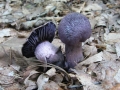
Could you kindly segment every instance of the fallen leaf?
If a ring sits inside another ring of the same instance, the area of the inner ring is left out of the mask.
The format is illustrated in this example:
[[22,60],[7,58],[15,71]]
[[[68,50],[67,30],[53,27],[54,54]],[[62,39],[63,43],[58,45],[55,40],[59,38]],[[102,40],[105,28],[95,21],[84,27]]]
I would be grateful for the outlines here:
[[12,31],[8,28],[9,29],[4,29],[0,31],[0,37],[10,36],[10,31]]
[[[43,86],[44,89],[41,89],[41,90],[63,90],[56,82],[51,81],[46,83],[47,83]],[[40,89],[39,90],[40,90]]]
[[20,67],[21,66],[17,65],[13,64],[15,65],[9,65],[17,71],[21,70],[20,69]]
[[118,58],[120,58],[120,42],[117,42],[115,45],[115,47]]
[[99,16],[95,18],[96,22],[96,26],[105,26],[106,28],[107,23],[106,25],[106,20],[107,20],[104,15],[100,15],[102,16]]
[[120,90],[120,84],[116,84],[118,85],[113,86],[110,90]]
[[106,51],[114,53],[116,52],[115,47],[113,45],[107,44],[106,47]]
[[44,85],[48,82],[49,78],[49,76],[45,74],[42,74],[38,77],[37,82],[38,90],[45,90],[44,87]]
[[76,74],[76,77],[80,82],[83,86],[83,89],[86,90],[105,90],[99,85],[95,85],[94,82],[89,74],[87,74],[84,72],[80,70],[78,70],[72,69],[72,72],[73,70]]
[[101,52],[99,53],[94,55],[83,61],[78,64],[78,67],[82,65],[88,65],[92,63],[102,61],[103,59],[103,52]]
[[2,46],[4,46],[16,48],[17,46],[17,48],[21,48],[24,43],[26,40],[25,38],[21,38],[13,37],[8,40],[6,40],[3,44],[2,42]]
[[101,14],[102,7],[98,4],[96,3],[92,3],[90,4],[86,7],[83,9],[83,14],[88,15],[94,16],[96,14],[92,11],[96,11],[97,14]]
[[102,8],[99,4],[95,3],[88,5],[85,9],[84,7],[84,11],[89,11],[96,10],[94,11],[98,10],[102,10]]
[[35,89],[37,86],[35,81],[30,80],[30,77],[35,74],[40,73],[34,70],[32,70],[29,75],[24,81],[25,86],[27,87],[26,90]]
[[1,38],[0,36],[0,43],[3,43],[5,40],[5,38]]
[[55,81],[57,83],[61,83],[63,80],[64,76],[60,74],[56,73],[56,75],[54,77],[53,81]]
[[86,56],[92,56],[96,54],[97,54],[97,48],[94,46],[84,45],[83,48],[83,52],[86,58]]
[[56,69],[54,68],[52,68],[45,73],[51,77],[55,75],[56,75]]
[[113,44],[119,42],[120,42],[120,33],[111,33],[107,34],[104,34],[104,39],[107,44]]
[[114,77],[114,79],[118,82],[116,83],[120,83],[120,69],[119,69]]
[[103,60],[108,61],[112,60],[113,61],[117,59],[118,59],[116,54],[111,53],[106,51],[103,51]]

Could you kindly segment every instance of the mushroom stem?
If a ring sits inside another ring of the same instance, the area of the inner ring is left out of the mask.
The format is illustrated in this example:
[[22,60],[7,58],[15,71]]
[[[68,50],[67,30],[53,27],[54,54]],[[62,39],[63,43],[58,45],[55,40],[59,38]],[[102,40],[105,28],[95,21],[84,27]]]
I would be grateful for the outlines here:
[[83,60],[82,46],[82,42],[79,43],[79,44],[72,46],[74,45],[67,45],[65,46],[66,58],[68,65],[68,67],[73,68],[77,65],[76,64]]

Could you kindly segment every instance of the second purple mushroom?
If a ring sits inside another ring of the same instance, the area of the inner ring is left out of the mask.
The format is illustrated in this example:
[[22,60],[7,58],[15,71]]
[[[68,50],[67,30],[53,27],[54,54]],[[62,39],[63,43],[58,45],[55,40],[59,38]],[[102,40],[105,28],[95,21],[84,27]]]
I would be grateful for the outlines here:
[[66,15],[61,21],[59,24],[58,29],[58,33],[60,38],[63,43],[65,43],[65,50],[66,58],[69,68],[73,68],[77,65],[76,64],[83,60],[82,47],[82,42],[86,41],[86,39],[88,39],[91,35],[91,26],[89,20],[83,15],[79,13],[78,13],[74,12],[76,13],[71,13]]

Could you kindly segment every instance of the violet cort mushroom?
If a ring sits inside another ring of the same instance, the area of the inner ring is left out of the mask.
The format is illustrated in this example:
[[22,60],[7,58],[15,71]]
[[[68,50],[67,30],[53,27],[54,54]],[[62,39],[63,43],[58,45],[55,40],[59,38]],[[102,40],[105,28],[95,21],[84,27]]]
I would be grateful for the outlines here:
[[55,33],[56,27],[54,23],[53,22],[49,22],[39,27],[32,31],[32,32],[25,43],[23,44],[22,51],[23,56],[27,57],[27,58],[31,57],[35,57],[34,56],[39,60],[42,62],[50,63],[55,64],[61,67],[63,67],[64,63],[64,57],[63,55],[60,47],[58,48],[57,48],[52,44],[51,43],[53,40]]
[[65,50],[67,63],[69,68],[73,68],[77,65],[76,64],[83,60],[82,47],[82,42],[83,42],[91,36],[91,26],[89,20],[83,15],[79,13],[73,12],[75,13],[70,13],[65,16],[60,22],[58,28],[58,33],[60,38],[63,43],[65,43]]

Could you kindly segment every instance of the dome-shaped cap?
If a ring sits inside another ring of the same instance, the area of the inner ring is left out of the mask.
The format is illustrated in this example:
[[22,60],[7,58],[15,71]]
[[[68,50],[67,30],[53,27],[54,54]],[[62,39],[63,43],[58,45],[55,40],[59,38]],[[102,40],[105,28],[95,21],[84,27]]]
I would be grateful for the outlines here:
[[83,42],[91,36],[91,26],[89,20],[83,15],[79,13],[73,12],[75,13],[70,13],[65,16],[60,22],[58,28],[58,33],[60,38],[63,43],[70,45],[74,45],[80,42]]

